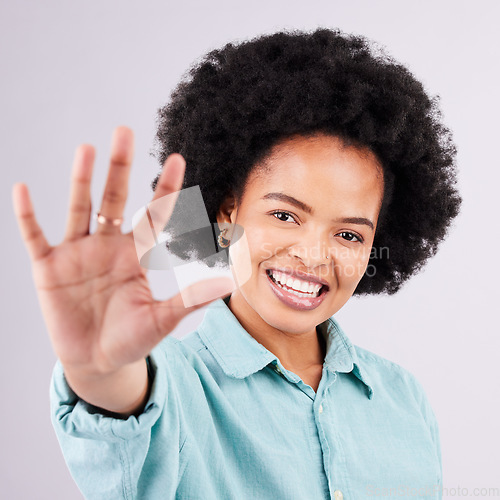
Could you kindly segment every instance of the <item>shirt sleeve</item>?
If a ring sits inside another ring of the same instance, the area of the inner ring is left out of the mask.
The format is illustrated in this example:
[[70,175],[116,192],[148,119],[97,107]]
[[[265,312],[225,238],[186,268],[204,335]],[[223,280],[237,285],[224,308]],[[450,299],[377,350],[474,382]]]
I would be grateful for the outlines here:
[[439,475],[438,484],[440,491],[439,498],[442,498],[442,491],[443,483],[442,474],[442,465],[441,446],[440,441],[439,430],[437,420],[431,407],[429,403],[425,397],[428,407],[428,417],[430,432],[436,448],[436,453],[439,463]]
[[434,444],[435,451],[439,469],[438,472],[437,484],[433,485],[438,492],[438,498],[441,499],[442,495],[443,481],[441,448],[439,430],[437,419],[423,387],[416,377],[408,372],[406,372],[410,380],[410,383],[413,387],[415,396],[420,406],[423,417],[427,424],[432,441]]
[[57,361],[53,371],[50,388],[50,397],[51,419],[65,459],[73,478],[84,495],[88,499],[129,499],[136,498],[137,486],[150,445],[152,429],[160,417],[164,408],[168,390],[164,356],[157,348],[151,354],[148,359],[152,383],[150,396],[141,415],[118,419],[95,412],[92,406],[79,399],[66,382],[61,362]]

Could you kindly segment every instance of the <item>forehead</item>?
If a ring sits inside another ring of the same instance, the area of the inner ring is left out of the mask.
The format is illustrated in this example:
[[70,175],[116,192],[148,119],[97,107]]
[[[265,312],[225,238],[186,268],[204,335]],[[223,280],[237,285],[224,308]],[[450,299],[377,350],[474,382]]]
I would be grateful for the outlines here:
[[368,149],[345,144],[343,140],[335,136],[323,134],[316,134],[312,136],[294,136],[282,141],[274,146],[266,157],[256,165],[249,176],[245,192],[264,190],[271,187],[298,192],[305,191],[314,191],[318,197],[323,194],[330,195],[334,192],[355,195],[372,193],[378,196],[383,190],[383,171],[380,163],[373,152]]

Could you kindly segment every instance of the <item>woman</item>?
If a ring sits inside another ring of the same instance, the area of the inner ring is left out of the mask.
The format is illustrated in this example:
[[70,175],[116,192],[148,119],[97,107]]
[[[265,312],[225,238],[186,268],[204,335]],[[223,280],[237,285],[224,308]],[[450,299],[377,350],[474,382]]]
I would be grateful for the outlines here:
[[[181,294],[166,301],[154,301],[136,254],[132,235],[120,232],[133,146],[132,132],[122,127],[115,131],[109,171],[95,234],[89,235],[91,173],[94,153],[90,146],[81,146],[76,153],[66,238],[59,246],[50,248],[36,222],[25,185],[17,185],[14,195],[19,224],[32,259],[41,306],[58,360],[51,388],[53,422],[70,470],[86,498],[356,499],[385,494],[440,497],[441,471],[438,430],[432,410],[418,382],[403,368],[351,344],[333,316],[353,294],[395,293],[436,251],[461,203],[455,188],[455,150],[435,104],[407,69],[371,48],[367,40],[322,29],[312,33],[279,33],[211,52],[194,67],[159,114],[158,155],[164,169],[153,183],[154,201],[187,187],[199,185],[210,221],[217,221],[219,249],[229,248],[236,289],[224,279],[201,282],[187,290],[192,307],[184,307]],[[206,260],[209,245],[181,232],[184,208],[177,205],[168,227],[168,250],[184,258]],[[180,341],[167,336],[182,317],[215,297],[221,297],[211,304],[200,327]],[[237,228],[242,227],[244,246],[235,244]]]

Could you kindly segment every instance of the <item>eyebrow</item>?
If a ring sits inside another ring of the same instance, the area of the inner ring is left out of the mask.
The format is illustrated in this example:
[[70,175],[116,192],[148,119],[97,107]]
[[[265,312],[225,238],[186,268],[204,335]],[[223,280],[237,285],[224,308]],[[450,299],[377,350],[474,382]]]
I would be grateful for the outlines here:
[[[275,192],[271,192],[263,196],[262,199],[273,199],[285,202],[294,206],[309,214],[313,212],[312,208],[306,204],[300,201],[293,197],[283,193]],[[354,224],[365,225],[369,227],[373,230],[374,226],[372,221],[366,218],[362,217],[343,217],[345,218],[336,219],[335,222],[350,223]]]

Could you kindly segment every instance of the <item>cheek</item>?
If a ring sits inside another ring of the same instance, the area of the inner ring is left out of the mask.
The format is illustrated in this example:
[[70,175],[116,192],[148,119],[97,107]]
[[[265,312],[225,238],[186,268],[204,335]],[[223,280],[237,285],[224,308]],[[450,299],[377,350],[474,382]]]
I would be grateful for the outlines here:
[[258,272],[258,266],[263,262],[271,258],[284,248],[276,231],[267,230],[248,224],[244,227],[236,223],[235,227],[239,230],[238,237],[233,239],[229,248],[230,263],[232,272],[238,287],[241,287],[251,279],[253,275],[257,276]]
[[264,272],[260,269],[261,264],[270,260],[287,248],[283,243],[283,238],[280,236],[279,231],[267,230],[255,227],[247,226],[241,237],[237,240],[235,244],[230,246],[229,252],[231,263],[231,268],[238,287],[240,288],[252,279],[257,280],[260,272]]
[[243,286],[247,282],[249,281],[252,275],[252,253],[246,232],[239,226],[240,230],[237,238],[232,239],[229,249],[229,259],[232,273],[238,288]]
[[345,247],[335,251],[334,262],[335,274],[340,282],[353,284],[357,284],[365,272],[368,262],[370,254],[364,249],[350,249]]
[[284,243],[282,238],[280,238],[279,231],[274,230],[274,231],[268,229],[252,228],[251,230],[247,230],[246,233],[250,253],[253,264],[256,265],[271,258],[282,251],[285,248]]

